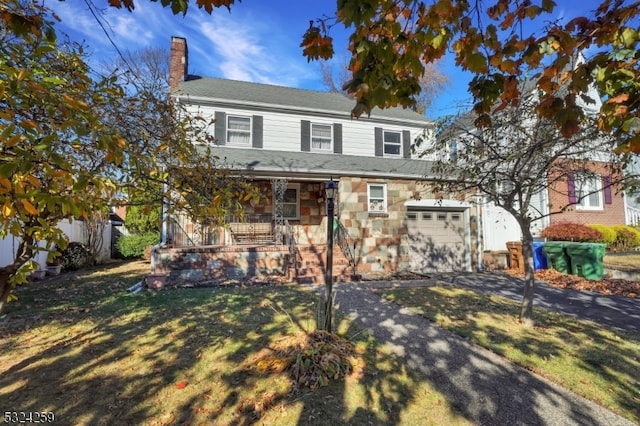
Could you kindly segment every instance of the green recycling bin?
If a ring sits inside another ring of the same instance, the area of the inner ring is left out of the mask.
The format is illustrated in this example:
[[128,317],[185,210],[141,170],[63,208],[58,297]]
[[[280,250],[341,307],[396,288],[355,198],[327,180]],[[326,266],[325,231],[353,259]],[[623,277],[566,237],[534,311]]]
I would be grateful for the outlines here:
[[589,280],[601,280],[604,274],[604,265],[603,261],[606,245],[599,243],[567,243],[564,248],[571,259],[571,273]]
[[562,241],[550,241],[542,243],[542,249],[546,257],[548,265],[553,269],[565,274],[571,273],[571,260],[565,251],[565,246],[566,242]]

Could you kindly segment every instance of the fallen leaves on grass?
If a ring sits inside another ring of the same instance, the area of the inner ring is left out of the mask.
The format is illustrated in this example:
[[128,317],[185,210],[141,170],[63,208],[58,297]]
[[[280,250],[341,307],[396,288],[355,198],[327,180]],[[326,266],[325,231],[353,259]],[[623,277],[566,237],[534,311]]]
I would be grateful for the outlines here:
[[[593,281],[574,275],[570,275],[564,274],[552,269],[535,270],[535,279],[544,281],[554,287],[570,289],[581,291],[589,291],[609,295],[617,295],[627,297],[636,298],[640,297],[640,282],[637,282],[620,279],[604,278],[598,281]],[[513,276],[522,277],[525,275],[517,269],[508,269],[505,272]]]
[[284,337],[271,346],[260,351],[247,362],[246,366],[262,373],[276,373],[287,372],[292,380],[293,391],[297,391],[303,388],[315,389],[328,384],[330,380],[336,380],[344,377],[353,371],[354,367],[357,363],[357,354],[352,344],[346,340],[334,334],[320,330]]

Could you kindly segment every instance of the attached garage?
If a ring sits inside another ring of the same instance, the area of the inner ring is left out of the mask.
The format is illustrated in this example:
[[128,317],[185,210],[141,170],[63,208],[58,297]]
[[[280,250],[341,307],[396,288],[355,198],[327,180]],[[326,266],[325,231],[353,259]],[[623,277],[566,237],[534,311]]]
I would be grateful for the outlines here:
[[471,267],[469,221],[468,208],[458,207],[457,208],[408,206],[406,216],[407,229],[409,245],[410,267],[412,271],[421,273],[440,272],[469,271]]

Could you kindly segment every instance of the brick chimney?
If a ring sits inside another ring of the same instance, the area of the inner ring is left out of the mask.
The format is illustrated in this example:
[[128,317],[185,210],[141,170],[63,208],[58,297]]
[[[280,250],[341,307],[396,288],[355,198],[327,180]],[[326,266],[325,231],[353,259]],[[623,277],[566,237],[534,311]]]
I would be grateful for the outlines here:
[[188,56],[187,39],[180,37],[172,36],[171,40],[170,59],[169,70],[170,74],[169,79],[169,86],[172,91],[178,87],[179,83],[187,79],[188,71]]

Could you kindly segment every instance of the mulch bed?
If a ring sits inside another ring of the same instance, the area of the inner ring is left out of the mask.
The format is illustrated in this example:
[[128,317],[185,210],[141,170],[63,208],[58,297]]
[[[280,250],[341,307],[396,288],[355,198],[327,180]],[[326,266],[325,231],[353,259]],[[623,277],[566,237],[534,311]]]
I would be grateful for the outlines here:
[[[581,291],[589,291],[609,295],[615,295],[633,298],[640,298],[640,282],[630,281],[622,279],[604,278],[598,281],[592,281],[573,275],[564,274],[552,269],[540,270],[535,272],[535,279],[544,281],[554,287],[571,289]],[[520,271],[515,269],[508,269],[504,271],[513,276],[524,278],[524,274]]]

